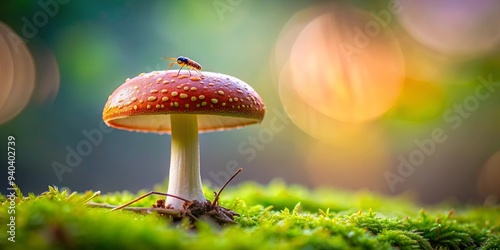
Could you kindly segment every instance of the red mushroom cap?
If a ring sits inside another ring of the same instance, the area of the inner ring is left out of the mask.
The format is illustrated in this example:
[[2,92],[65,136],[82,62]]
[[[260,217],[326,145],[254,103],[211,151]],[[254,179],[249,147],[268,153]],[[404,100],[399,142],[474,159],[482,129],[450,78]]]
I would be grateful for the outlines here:
[[222,74],[210,72],[203,72],[203,76],[177,75],[177,70],[170,71],[155,71],[148,73],[143,73],[132,79],[127,79],[125,83],[116,89],[108,99],[103,111],[103,120],[109,126],[121,129],[146,132],[169,133],[171,131],[169,114],[193,114],[198,115],[198,132],[204,132],[236,128],[261,122],[265,113],[265,107],[260,96],[246,83],[234,77]]

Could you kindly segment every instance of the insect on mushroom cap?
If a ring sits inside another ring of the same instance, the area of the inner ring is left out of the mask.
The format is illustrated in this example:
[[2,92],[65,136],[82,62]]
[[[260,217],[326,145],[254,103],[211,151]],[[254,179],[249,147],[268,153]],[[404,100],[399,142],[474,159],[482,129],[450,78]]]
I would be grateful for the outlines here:
[[218,73],[208,72],[203,72],[203,76],[178,75],[176,70],[168,71],[155,71],[148,73],[142,73],[132,79],[128,79],[110,95],[103,111],[103,119],[108,126],[126,130],[146,132],[171,133],[170,120],[170,114],[189,114],[198,115],[198,132],[205,132],[237,128],[261,122],[265,114],[266,108],[261,98],[253,88],[241,80],[234,77]]

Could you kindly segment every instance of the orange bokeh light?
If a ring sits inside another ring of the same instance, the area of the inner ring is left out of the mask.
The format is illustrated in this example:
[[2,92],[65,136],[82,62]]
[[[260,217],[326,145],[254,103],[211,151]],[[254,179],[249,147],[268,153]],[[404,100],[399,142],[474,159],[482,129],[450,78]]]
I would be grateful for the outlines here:
[[35,84],[35,66],[32,55],[20,37],[8,26],[0,22],[0,56],[0,88],[1,89],[0,96],[0,124],[7,122],[19,114],[25,108],[29,101],[33,92]]
[[342,8],[333,8],[330,13],[320,15],[309,22],[297,36],[290,53],[290,82],[279,81],[293,87],[300,97],[312,107],[322,113],[339,121],[348,122],[361,122],[373,119],[385,113],[396,101],[401,91],[404,72],[404,63],[398,42],[390,30],[381,26],[377,26],[370,15],[360,10],[350,7],[342,6]]
[[[366,144],[367,140],[378,140],[380,135],[378,133],[374,133],[369,124],[363,123],[346,123],[339,121],[320,112],[303,100],[294,89],[285,84],[290,81],[290,75],[286,74],[289,72],[289,65],[286,63],[280,77],[279,91],[280,99],[286,112],[294,124],[310,136],[333,145],[343,145],[360,144],[358,143]],[[363,139],[358,141],[353,140],[353,136],[359,135],[363,133]]]

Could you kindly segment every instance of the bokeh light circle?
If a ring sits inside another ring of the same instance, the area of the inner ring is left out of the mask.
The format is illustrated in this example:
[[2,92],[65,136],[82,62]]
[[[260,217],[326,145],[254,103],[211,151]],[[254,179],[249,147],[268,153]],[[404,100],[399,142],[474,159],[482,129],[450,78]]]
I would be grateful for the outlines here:
[[363,11],[347,6],[341,6],[326,14],[322,13],[311,21],[304,28],[297,37],[291,50],[290,59],[290,71],[291,79],[289,83],[280,82],[293,87],[300,97],[311,106],[322,113],[339,121],[348,122],[361,122],[373,119],[385,113],[396,101],[401,91],[404,71],[404,63],[398,41],[389,29],[376,24],[373,17]]
[[448,55],[461,56],[473,56],[482,54],[495,48],[500,43],[500,1],[494,0],[477,0],[473,1],[463,0],[444,0],[440,1],[424,0],[417,1],[397,1],[400,6],[400,12],[398,17],[402,25],[409,34],[415,39],[426,46],[434,50]]
[[[373,124],[369,123],[343,123],[316,110],[298,96],[294,89],[280,82],[279,87],[280,99],[288,115],[294,124],[317,141],[305,147],[307,156],[304,163],[308,177],[313,183],[324,185],[332,185],[354,188],[362,187],[383,190],[387,187],[382,178],[373,180],[373,176],[382,176],[382,172],[390,165],[390,157],[382,131]],[[290,82],[289,65],[285,64],[279,80],[286,82]]]
[[0,124],[7,122],[19,114],[28,104],[33,92],[35,84],[35,65],[31,53],[22,40],[11,28],[0,22],[0,89],[2,90],[0,94]]

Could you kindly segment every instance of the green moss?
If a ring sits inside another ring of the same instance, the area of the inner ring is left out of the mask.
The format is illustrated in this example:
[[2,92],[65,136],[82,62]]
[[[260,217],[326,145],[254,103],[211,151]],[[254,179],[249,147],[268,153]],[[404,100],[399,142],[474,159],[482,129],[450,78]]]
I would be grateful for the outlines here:
[[[237,211],[241,216],[236,218],[238,224],[222,228],[210,222],[198,222],[196,231],[189,229],[187,222],[174,224],[166,218],[153,214],[144,215],[128,211],[111,212],[102,208],[89,207],[85,202],[92,196],[93,192],[67,194],[52,187],[39,197],[31,194],[26,197],[19,196],[16,200],[16,243],[9,242],[6,227],[0,231],[0,249],[65,249],[69,248],[90,249],[255,249],[443,249],[498,249],[500,245],[500,218],[499,207],[452,207],[445,205],[423,209],[402,197],[388,198],[364,192],[352,193],[325,189],[311,191],[299,186],[290,186],[276,180],[265,187],[251,182],[227,189],[222,195],[221,205]],[[124,192],[107,194],[96,197],[92,201],[102,203],[121,204],[134,198],[138,195]],[[9,223],[9,200],[5,197],[0,197],[2,204],[0,215],[0,224],[5,225]],[[133,205],[150,207],[159,197],[151,196]],[[209,198],[213,190],[205,188],[205,193]]]

